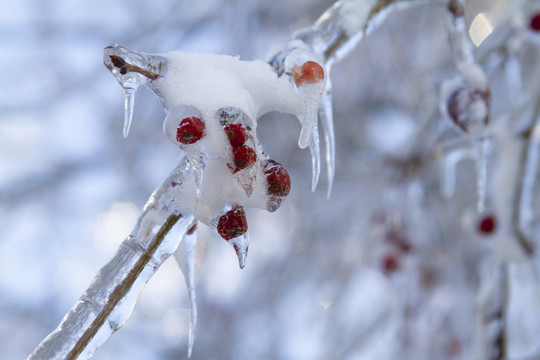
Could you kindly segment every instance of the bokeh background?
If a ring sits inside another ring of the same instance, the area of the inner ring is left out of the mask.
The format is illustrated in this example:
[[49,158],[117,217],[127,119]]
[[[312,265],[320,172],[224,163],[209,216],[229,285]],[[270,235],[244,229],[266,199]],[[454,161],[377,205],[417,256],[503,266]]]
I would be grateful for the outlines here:
[[[200,226],[197,254],[198,327],[192,359],[471,359],[477,342],[476,335],[478,292],[496,264],[494,237],[481,236],[476,229],[474,163],[465,161],[458,166],[457,191],[449,199],[440,193],[445,179],[440,160],[448,150],[467,143],[466,138],[440,117],[438,92],[441,82],[453,76],[452,56],[445,31],[445,7],[436,3],[392,13],[381,27],[362,41],[349,57],[334,66],[332,73],[337,145],[337,170],[331,197],[327,199],[324,165],[318,189],[311,193],[311,156],[296,147],[300,126],[297,120],[285,114],[268,114],[259,123],[258,136],[266,152],[289,170],[293,184],[291,194],[277,213],[248,209],[251,244],[246,268],[240,271],[233,249],[205,226]],[[122,138],[123,91],[101,62],[103,47],[116,43],[144,52],[157,53],[173,50],[238,55],[245,60],[269,58],[284,47],[293,32],[314,22],[334,1],[313,0],[277,1],[207,0],[199,1],[97,0],[55,1],[24,0],[0,3],[0,347],[3,359],[24,359],[58,324],[131,229],[148,196],[173,167],[181,152],[167,141],[161,131],[164,114],[158,99],[143,87],[137,93],[133,125],[128,139]],[[183,276],[171,257],[142,291],[130,321],[95,353],[94,359],[186,359],[189,314]],[[530,264],[509,267],[508,346],[512,359],[532,359],[540,353],[538,335],[540,321],[539,290]],[[513,13],[523,11],[522,21],[535,5],[518,6],[512,1],[471,1],[467,8],[469,25],[480,11],[492,15],[495,37]],[[531,43],[516,55],[528,90],[536,81],[527,76],[539,54]],[[494,82],[494,115],[505,113],[507,83],[500,79]],[[495,173],[500,161],[518,161],[495,147],[489,173]],[[513,186],[490,184],[488,195],[513,192]],[[494,201],[488,204],[502,217],[509,212]]]

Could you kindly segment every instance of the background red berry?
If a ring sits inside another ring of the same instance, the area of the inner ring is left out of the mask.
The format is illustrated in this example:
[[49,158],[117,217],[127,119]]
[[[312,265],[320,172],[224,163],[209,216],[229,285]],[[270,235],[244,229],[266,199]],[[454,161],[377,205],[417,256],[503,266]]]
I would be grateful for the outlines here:
[[235,173],[250,166],[254,164],[257,158],[255,151],[250,147],[244,145],[233,149],[233,154],[234,168],[233,172]]
[[291,183],[289,175],[282,165],[277,162],[273,160],[268,160],[265,166],[264,172],[267,177],[268,188],[267,189],[269,195],[282,196],[287,196],[290,191]]
[[229,240],[242,235],[247,232],[248,228],[246,216],[242,206],[237,205],[231,210],[230,210],[220,217],[218,222],[217,229],[218,234],[224,239],[228,241]]
[[224,128],[231,145],[233,148],[242,146],[246,142],[248,138],[248,134],[246,128],[241,124],[230,124]]
[[187,117],[182,120],[178,126],[177,131],[176,137],[177,141],[183,144],[192,144],[200,140],[205,134],[205,124],[199,118],[195,117]]
[[399,269],[400,265],[399,260],[396,255],[392,254],[386,254],[382,260],[382,265],[385,273],[388,274],[393,272]]
[[308,61],[300,67],[296,66],[292,69],[293,79],[297,87],[299,87],[306,84],[310,84],[322,81],[324,78],[324,70],[321,65],[313,61]]
[[497,220],[494,214],[490,213],[485,213],[479,218],[478,222],[477,229],[481,234],[488,235],[492,234],[496,231],[497,225]]
[[540,31],[540,12],[537,12],[531,16],[529,25],[530,29],[536,31]]

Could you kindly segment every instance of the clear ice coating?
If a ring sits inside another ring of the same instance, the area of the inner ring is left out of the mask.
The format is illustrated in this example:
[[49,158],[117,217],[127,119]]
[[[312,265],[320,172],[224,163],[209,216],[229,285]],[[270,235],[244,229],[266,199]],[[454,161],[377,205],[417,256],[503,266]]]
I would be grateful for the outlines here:
[[123,326],[130,315],[138,295],[146,283],[165,260],[176,251],[182,237],[177,235],[185,234],[194,220],[193,216],[169,212],[174,203],[171,183],[183,183],[184,176],[188,175],[189,169],[186,163],[181,163],[156,190],[149,199],[131,234],[123,242],[114,256],[99,272],[83,295],[66,316],[56,330],[45,339],[40,344],[28,358],[32,360],[90,358],[96,348],[105,342],[111,334]]

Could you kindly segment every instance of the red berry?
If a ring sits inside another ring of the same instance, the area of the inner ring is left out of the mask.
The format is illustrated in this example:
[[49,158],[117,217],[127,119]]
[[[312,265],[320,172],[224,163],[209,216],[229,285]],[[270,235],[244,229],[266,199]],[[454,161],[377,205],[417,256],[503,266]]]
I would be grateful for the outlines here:
[[178,126],[177,131],[176,137],[177,141],[183,144],[192,144],[200,140],[205,134],[205,124],[199,118],[191,116],[193,117],[187,117],[182,120]]
[[248,138],[248,134],[246,128],[241,124],[230,124],[224,128],[225,131],[232,147],[234,148],[242,146],[246,142]]
[[247,221],[243,207],[239,205],[235,205],[233,209],[228,211],[222,216],[219,219],[217,227],[217,231],[222,238],[228,241],[229,240],[237,237],[247,232],[248,228]]
[[483,215],[482,215],[478,222],[477,230],[482,234],[487,235],[494,233],[497,227],[497,221],[495,215],[491,213],[487,213]]
[[540,31],[540,12],[536,12],[530,19],[530,21],[529,25],[530,29],[536,31]]
[[317,63],[313,61],[308,61],[301,66],[302,67],[294,66],[292,70],[293,79],[297,87],[307,84],[317,83],[324,79],[324,69]]
[[255,152],[252,148],[242,144],[242,146],[235,148],[234,147],[232,151],[233,155],[233,159],[235,167],[232,173],[235,173],[248,167],[254,164],[257,158],[257,156]]
[[288,173],[281,164],[273,160],[268,160],[264,168],[264,172],[266,176],[268,186],[267,191],[269,195],[279,196],[283,197],[289,194],[291,185],[291,181]]
[[390,273],[395,271],[399,269],[400,263],[399,265],[399,260],[395,255],[391,254],[387,254],[383,259],[382,263],[383,267],[385,273]]

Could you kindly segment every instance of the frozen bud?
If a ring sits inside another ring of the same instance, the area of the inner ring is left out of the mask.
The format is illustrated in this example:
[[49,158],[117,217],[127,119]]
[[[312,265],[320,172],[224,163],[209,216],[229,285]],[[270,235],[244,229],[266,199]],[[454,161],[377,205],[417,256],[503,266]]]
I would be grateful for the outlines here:
[[245,213],[243,207],[239,205],[235,205],[233,208],[220,217],[218,223],[217,227],[217,231],[220,236],[227,241],[242,235],[246,233],[248,229],[247,221]]
[[177,128],[176,137],[177,141],[183,144],[192,144],[200,140],[205,134],[205,125],[200,118],[196,117],[189,117],[182,119]]
[[307,61],[301,66],[293,66],[292,71],[293,79],[297,87],[303,86],[303,85],[316,83],[321,82],[324,78],[324,70],[321,65],[316,62],[312,61]]
[[226,133],[232,147],[237,148],[245,144],[249,136],[245,127],[241,124],[228,124],[224,129]]
[[491,97],[489,88],[476,88],[465,84],[452,92],[448,98],[446,103],[448,115],[457,126],[462,130],[473,135],[481,135],[488,123],[489,119],[489,106]]
[[232,152],[233,156],[234,167],[229,165],[233,172],[234,173],[247,168],[253,165],[257,161],[257,156],[255,152],[251,147],[244,145],[236,148],[233,148]]
[[289,194],[291,185],[291,181],[288,173],[281,164],[273,160],[267,160],[267,161],[264,167],[264,174],[266,175],[267,185],[268,185],[267,190],[268,194],[271,195],[283,197]]

